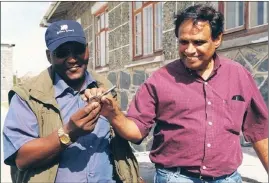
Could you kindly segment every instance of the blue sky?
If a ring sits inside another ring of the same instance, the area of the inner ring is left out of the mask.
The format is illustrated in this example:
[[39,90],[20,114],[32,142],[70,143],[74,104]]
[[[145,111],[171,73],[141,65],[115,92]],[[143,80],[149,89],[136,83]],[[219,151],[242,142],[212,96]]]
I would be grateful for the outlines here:
[[37,74],[49,65],[45,53],[46,46],[44,40],[46,28],[41,28],[39,24],[49,7],[50,2],[1,2],[1,43],[7,43],[16,45],[13,50],[13,74],[17,73],[19,77],[24,75],[29,72]]

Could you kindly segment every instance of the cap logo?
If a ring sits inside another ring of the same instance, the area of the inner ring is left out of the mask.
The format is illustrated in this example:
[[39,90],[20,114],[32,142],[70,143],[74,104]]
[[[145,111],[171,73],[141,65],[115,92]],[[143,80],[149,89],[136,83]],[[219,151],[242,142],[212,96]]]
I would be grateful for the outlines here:
[[74,32],[74,29],[70,29],[72,30],[68,29],[68,25],[64,24],[65,25],[61,25],[60,28],[62,30],[58,31],[57,30],[57,34],[59,34],[65,32],[70,32],[70,31]]
[[62,31],[66,31],[68,29],[68,25],[61,25],[61,29]]

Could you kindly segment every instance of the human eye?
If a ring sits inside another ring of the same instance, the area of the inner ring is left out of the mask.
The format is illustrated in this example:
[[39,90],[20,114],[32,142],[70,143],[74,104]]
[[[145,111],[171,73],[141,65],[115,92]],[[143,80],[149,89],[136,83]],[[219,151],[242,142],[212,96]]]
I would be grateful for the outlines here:
[[202,40],[197,40],[193,41],[194,44],[198,46],[200,46],[206,43],[206,41]]
[[186,40],[179,40],[179,44],[183,45],[187,45],[189,42]]

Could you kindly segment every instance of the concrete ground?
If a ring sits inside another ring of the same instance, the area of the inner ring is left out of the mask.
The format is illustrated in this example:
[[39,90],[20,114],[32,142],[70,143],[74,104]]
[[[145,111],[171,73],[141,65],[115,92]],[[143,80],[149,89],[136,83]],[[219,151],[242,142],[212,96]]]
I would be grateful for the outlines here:
[[[242,176],[244,182],[253,183],[263,182],[268,182],[268,176],[262,165],[257,157],[257,156],[255,152],[252,147],[242,147],[243,155],[243,162],[241,166],[240,166],[238,170],[239,172]],[[151,162],[148,155],[149,152],[142,152],[144,153],[140,153],[136,154],[138,160],[140,164],[140,171],[141,175],[146,182],[147,183],[152,183],[155,171],[154,165]],[[9,166],[5,165],[3,162],[3,151],[2,140],[1,143],[1,183],[7,183],[11,182],[10,171],[10,170]],[[3,124],[7,111],[7,104],[1,104],[1,137],[2,135]]]

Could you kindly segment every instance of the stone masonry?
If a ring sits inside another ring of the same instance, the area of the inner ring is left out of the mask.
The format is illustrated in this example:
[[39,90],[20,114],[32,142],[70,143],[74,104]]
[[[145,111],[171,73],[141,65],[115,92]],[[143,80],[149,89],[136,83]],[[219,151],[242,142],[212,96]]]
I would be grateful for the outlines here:
[[1,44],[1,102],[7,102],[8,100],[8,91],[12,88],[13,84],[13,66],[12,68],[13,60],[13,46],[15,45],[9,44]]

